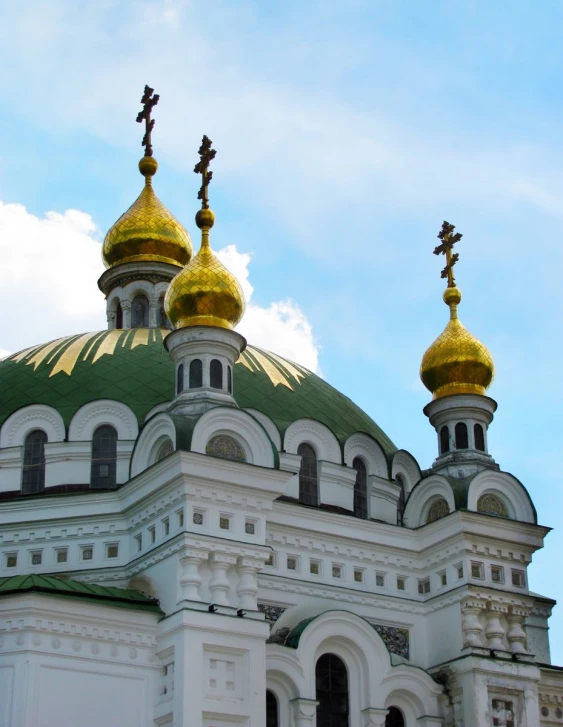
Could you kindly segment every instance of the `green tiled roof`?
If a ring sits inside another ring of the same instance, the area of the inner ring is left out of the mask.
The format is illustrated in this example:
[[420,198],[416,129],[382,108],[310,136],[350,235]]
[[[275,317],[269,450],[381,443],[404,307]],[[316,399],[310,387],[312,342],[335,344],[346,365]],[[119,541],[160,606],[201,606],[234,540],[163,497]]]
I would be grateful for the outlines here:
[[22,575],[0,578],[0,597],[11,594],[22,592],[38,592],[69,597],[85,598],[89,600],[102,601],[109,605],[120,607],[162,612],[156,599],[146,596],[135,590],[83,583],[71,580],[66,580],[51,576],[37,575]]
[[[146,414],[155,406],[174,397],[174,366],[163,345],[163,337],[167,332],[155,328],[96,332],[67,337],[31,348],[0,361],[0,424],[12,413],[24,406],[37,403],[51,406],[59,411],[67,427],[79,407],[91,401],[102,398],[114,399],[130,406],[142,426]],[[258,410],[266,414],[276,423],[282,435],[290,424],[300,418],[315,419],[329,427],[341,442],[355,432],[364,432],[375,438],[387,454],[393,453],[397,448],[374,421],[350,400],[319,377],[302,367],[271,353],[249,346],[236,364],[234,375],[234,393],[239,406]]]

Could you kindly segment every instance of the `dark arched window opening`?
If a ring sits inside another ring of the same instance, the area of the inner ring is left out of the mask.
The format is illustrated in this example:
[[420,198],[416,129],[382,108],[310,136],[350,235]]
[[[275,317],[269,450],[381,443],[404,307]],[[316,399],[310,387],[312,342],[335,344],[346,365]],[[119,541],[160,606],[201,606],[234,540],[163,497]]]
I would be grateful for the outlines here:
[[266,692],[266,727],[278,727],[279,723],[278,710],[278,704],[277,699],[275,695],[272,691],[268,690]]
[[109,425],[103,425],[96,429],[93,436],[92,447],[91,480],[91,488],[112,488],[116,486],[117,433],[114,427]]
[[297,454],[301,456],[301,462],[299,474],[299,499],[301,503],[314,506],[318,506],[318,490],[317,459],[316,454],[313,448],[309,444],[303,443],[298,446]]
[[478,424],[474,424],[474,431],[475,449],[481,451],[485,451],[485,446],[484,431],[482,425]]
[[455,429],[456,449],[468,449],[468,432],[467,427],[465,423],[461,422],[456,424]]
[[123,327],[123,313],[122,308],[120,303],[117,304],[116,313],[116,324],[115,324],[117,329],[122,329]]
[[449,430],[447,426],[443,426],[440,431],[440,450],[441,454],[447,453],[450,449],[449,436]]
[[171,325],[168,319],[165,311],[164,302],[164,295],[159,299],[158,308],[158,327],[165,329],[171,329]]
[[316,698],[319,703],[317,707],[317,727],[349,727],[349,711],[348,676],[345,664],[338,656],[329,653],[320,657],[316,665]]
[[228,366],[227,369],[227,389],[228,393],[232,394],[232,370],[230,366]]
[[210,385],[212,388],[221,389],[223,388],[223,367],[221,362],[217,359],[213,359],[210,364]]
[[353,461],[353,467],[356,471],[356,479],[354,489],[354,515],[360,518],[367,519],[368,515],[367,496],[367,472],[365,463],[361,458],[357,457]]
[[177,385],[176,390],[179,395],[184,389],[184,364],[179,364],[177,371]]
[[33,430],[27,435],[24,445],[24,455],[22,477],[22,494],[31,494],[43,491],[45,486],[45,445],[47,441],[47,436],[45,432],[41,430]]
[[400,709],[394,706],[391,706],[387,715],[385,723],[385,727],[405,727],[404,717]]
[[139,294],[133,300],[131,310],[131,327],[134,328],[148,327],[149,323],[149,303],[147,298],[145,295]]
[[190,362],[189,377],[189,387],[190,389],[202,387],[202,363],[200,359],[195,359]]
[[404,478],[398,473],[395,478],[395,482],[401,488],[400,490],[398,502],[397,507],[397,524],[402,526],[406,499],[405,486]]

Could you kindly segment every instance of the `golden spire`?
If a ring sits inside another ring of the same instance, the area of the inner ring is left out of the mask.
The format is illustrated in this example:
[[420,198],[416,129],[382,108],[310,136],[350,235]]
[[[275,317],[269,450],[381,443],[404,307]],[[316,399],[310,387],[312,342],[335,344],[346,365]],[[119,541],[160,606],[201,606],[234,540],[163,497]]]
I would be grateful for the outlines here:
[[454,233],[455,227],[444,221],[438,237],[442,242],[434,250],[435,255],[444,254],[446,258],[446,264],[441,273],[441,278],[447,278],[447,286],[442,297],[450,309],[450,320],[442,333],[427,350],[423,357],[420,370],[420,376],[427,389],[432,392],[434,399],[453,394],[475,394],[484,395],[493,378],[494,372],[494,363],[490,352],[480,341],[467,331],[458,318],[457,307],[461,300],[461,292],[456,286],[452,269],[459,259],[459,254],[452,252],[453,247],[463,236],[459,233]]
[[217,153],[211,147],[212,141],[205,135],[199,150],[200,160],[193,171],[202,176],[202,184],[197,196],[201,201],[201,208],[196,215],[196,223],[201,232],[201,248],[193,260],[172,280],[165,297],[165,307],[168,318],[177,329],[192,326],[211,326],[229,329],[233,329],[242,317],[245,308],[244,295],[236,278],[222,265],[213,252],[210,245],[209,234],[215,220],[215,215],[209,207],[208,188],[213,175],[208,166]]
[[159,95],[153,95],[155,90],[146,85],[141,102],[143,108],[137,115],[136,121],[140,123],[145,120],[145,133],[141,142],[145,149],[145,156],[139,161],[139,170],[145,179],[145,186],[138,198],[110,229],[105,237],[102,249],[102,257],[106,267],[112,267],[121,263],[138,262],[160,262],[181,266],[186,264],[192,258],[193,248],[189,235],[185,229],[155,195],[152,185],[152,179],[158,168],[158,163],[153,156],[152,139],[152,132],[155,122],[151,117],[153,107],[158,103]]

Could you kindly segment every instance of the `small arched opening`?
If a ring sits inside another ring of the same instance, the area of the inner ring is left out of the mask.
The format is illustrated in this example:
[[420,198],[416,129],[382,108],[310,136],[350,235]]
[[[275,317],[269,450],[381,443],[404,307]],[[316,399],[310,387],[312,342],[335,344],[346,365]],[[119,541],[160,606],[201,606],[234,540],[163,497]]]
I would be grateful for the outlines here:
[[221,362],[217,359],[213,359],[210,363],[210,385],[212,388],[221,389],[223,388],[223,366]]
[[403,520],[406,498],[406,491],[404,478],[400,473],[395,476],[395,483],[400,487],[400,491],[397,506],[397,525],[403,525]]
[[481,424],[477,423],[474,426],[474,435],[475,449],[481,451],[485,452],[485,443],[484,430]]
[[47,435],[43,430],[37,429],[30,432],[25,439],[24,448],[24,454],[22,476],[22,494],[31,494],[43,491],[45,486],[45,471],[46,467],[45,454],[45,445],[47,442]]
[[194,359],[190,362],[189,375],[189,389],[202,388],[202,371],[203,373],[202,361],[199,359]]
[[386,717],[385,723],[385,727],[405,727],[405,721],[404,716],[402,712],[399,708],[395,706],[391,706]]
[[116,314],[115,325],[117,329],[122,329],[123,327],[123,312],[122,307],[120,302],[118,302],[117,305],[116,310]]
[[446,500],[442,497],[437,497],[431,504],[428,510],[426,521],[427,524],[431,523],[444,517],[449,514],[449,506]]
[[444,454],[450,451],[449,435],[449,430],[447,426],[443,426],[440,431],[440,454]]
[[227,366],[227,390],[229,394],[232,394],[232,371],[231,366]]
[[164,305],[164,296],[160,296],[158,304],[158,309],[157,313],[158,317],[158,327],[164,329],[171,329],[171,323],[167,317]]
[[306,443],[301,443],[297,449],[297,453],[301,458],[301,462],[299,474],[299,501],[303,504],[318,506],[318,487],[317,458],[316,453],[312,446]]
[[460,450],[463,449],[468,449],[468,432],[467,425],[463,422],[458,422],[455,426],[455,433],[456,449]]
[[117,431],[112,425],[102,425],[95,430],[92,442],[91,475],[91,488],[96,489],[114,488],[116,484],[117,439]]
[[184,364],[179,364],[177,371],[177,383],[176,388],[177,394],[183,393],[184,387]]
[[367,471],[365,463],[360,457],[356,457],[353,461],[353,467],[356,471],[356,478],[354,488],[354,516],[367,520],[368,514],[367,481]]

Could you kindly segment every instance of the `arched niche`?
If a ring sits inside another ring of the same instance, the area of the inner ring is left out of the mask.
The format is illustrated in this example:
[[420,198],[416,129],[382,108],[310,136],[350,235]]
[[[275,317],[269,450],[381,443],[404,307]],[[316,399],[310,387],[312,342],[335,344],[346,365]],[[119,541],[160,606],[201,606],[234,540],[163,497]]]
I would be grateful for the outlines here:
[[22,408],[10,415],[3,424],[0,433],[0,447],[4,448],[23,445],[26,437],[32,430],[39,429],[45,431],[48,442],[62,442],[65,438],[65,426],[62,417],[56,409],[42,404],[34,404]]
[[299,419],[291,424],[286,430],[284,438],[284,447],[285,451],[291,454],[296,454],[300,444],[305,443],[311,444],[314,448],[317,454],[319,460],[342,464],[342,456],[340,446],[336,437],[330,429],[323,424],[314,420],[308,419]]

